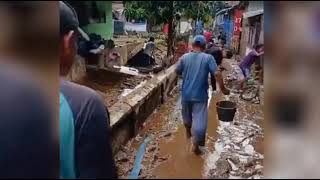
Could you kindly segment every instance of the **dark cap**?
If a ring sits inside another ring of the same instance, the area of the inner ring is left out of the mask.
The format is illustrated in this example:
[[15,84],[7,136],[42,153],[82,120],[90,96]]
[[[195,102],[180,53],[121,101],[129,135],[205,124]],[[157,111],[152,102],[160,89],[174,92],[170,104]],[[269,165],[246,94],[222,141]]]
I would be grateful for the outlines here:
[[79,34],[87,40],[89,40],[89,38],[87,34],[79,27],[79,23],[78,18],[76,12],[68,3],[61,1],[59,1],[60,20],[60,36],[62,36],[72,30],[79,32]]

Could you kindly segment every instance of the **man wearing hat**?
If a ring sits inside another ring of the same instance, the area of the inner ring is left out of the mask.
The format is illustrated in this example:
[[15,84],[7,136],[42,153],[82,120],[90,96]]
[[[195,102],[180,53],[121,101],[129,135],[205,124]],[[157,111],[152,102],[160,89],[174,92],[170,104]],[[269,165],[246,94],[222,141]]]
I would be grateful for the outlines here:
[[110,143],[110,135],[109,118],[108,113],[101,98],[97,94],[94,90],[88,88],[71,82],[64,78],[69,72],[74,61],[77,51],[76,42],[78,36],[82,36],[88,40],[88,38],[85,34],[79,27],[77,15],[71,6],[61,1],[59,2],[60,16],[60,39],[59,43],[60,55],[60,139],[60,178],[74,178],[97,179],[101,178],[106,179],[110,179],[117,178],[115,163],[112,154],[112,149]]
[[205,138],[207,126],[208,118],[208,90],[209,86],[208,79],[208,75],[214,76],[219,84],[221,91],[225,94],[229,94],[229,90],[224,87],[224,85],[221,73],[218,69],[216,62],[213,56],[209,54],[204,53],[206,45],[206,41],[204,35],[196,35],[193,41],[192,46],[192,52],[183,55],[180,59],[177,66],[176,71],[179,75],[182,75],[183,82],[182,83],[182,115],[184,123],[186,130],[187,137],[189,138],[193,135],[193,152],[198,155],[201,154],[200,147],[205,145]]

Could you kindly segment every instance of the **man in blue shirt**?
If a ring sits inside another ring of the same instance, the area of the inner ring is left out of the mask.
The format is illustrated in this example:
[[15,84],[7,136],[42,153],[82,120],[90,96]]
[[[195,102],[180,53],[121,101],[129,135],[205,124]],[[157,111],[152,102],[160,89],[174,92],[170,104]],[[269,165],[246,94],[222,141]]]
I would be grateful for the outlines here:
[[192,52],[186,54],[181,57],[177,66],[176,71],[179,75],[182,75],[183,82],[182,83],[182,114],[184,123],[186,130],[187,137],[191,137],[191,133],[193,136],[193,150],[196,155],[201,153],[199,146],[204,146],[208,119],[208,86],[209,88],[208,78],[209,72],[213,76],[215,76],[221,90],[225,94],[229,94],[229,90],[224,87],[221,71],[217,67],[216,61],[212,55],[204,53],[206,42],[204,35],[197,35],[194,39],[192,44],[193,48]]

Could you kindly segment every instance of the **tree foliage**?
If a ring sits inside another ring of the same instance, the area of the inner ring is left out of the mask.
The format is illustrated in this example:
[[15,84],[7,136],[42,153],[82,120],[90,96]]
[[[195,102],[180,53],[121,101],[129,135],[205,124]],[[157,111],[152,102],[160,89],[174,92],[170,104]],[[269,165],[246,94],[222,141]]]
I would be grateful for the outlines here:
[[[201,19],[206,23],[214,14],[214,5],[219,1],[125,1],[125,14],[127,18],[131,19],[143,17],[150,21],[155,21],[156,24],[159,24],[167,22],[178,12],[184,16],[188,18],[197,19]],[[221,1],[217,6],[218,8],[220,3],[221,6]]]
[[133,19],[141,18],[145,18],[149,23],[151,22],[155,25],[159,25],[165,23],[169,23],[168,36],[168,55],[172,54],[172,50],[174,35],[174,23],[177,12],[178,13],[187,18],[191,18],[195,20],[200,19],[205,22],[212,21],[212,17],[214,16],[214,5],[215,1],[125,1],[125,15],[128,20]]
[[141,3],[141,1],[126,1],[124,2],[125,10],[124,8],[124,13],[127,19],[128,20],[137,19],[146,18],[146,10],[147,10]]

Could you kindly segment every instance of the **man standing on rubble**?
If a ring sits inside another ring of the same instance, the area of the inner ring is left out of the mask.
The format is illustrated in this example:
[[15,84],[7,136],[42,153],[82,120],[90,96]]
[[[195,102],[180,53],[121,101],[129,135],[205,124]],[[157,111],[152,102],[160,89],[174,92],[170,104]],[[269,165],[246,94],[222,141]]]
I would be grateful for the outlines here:
[[61,178],[74,179],[74,178],[87,179],[110,179],[117,178],[116,169],[112,154],[110,131],[109,122],[109,117],[103,102],[96,92],[89,88],[70,82],[64,78],[69,72],[74,61],[77,52],[76,43],[77,36],[84,35],[82,30],[79,28],[79,24],[76,13],[71,6],[61,1],[59,2],[60,14],[60,39],[59,43],[60,53],[60,136],[60,174]]
[[221,72],[217,67],[214,57],[210,55],[203,52],[205,50],[206,42],[204,35],[197,35],[194,39],[192,45],[193,51],[182,56],[179,61],[176,70],[177,74],[182,75],[182,114],[187,136],[189,138],[193,135],[193,152],[198,155],[201,154],[200,146],[205,146],[205,138],[208,120],[208,86],[209,88],[208,79],[208,75],[215,76],[219,84],[221,91],[225,94],[229,94],[230,92],[224,85]]

